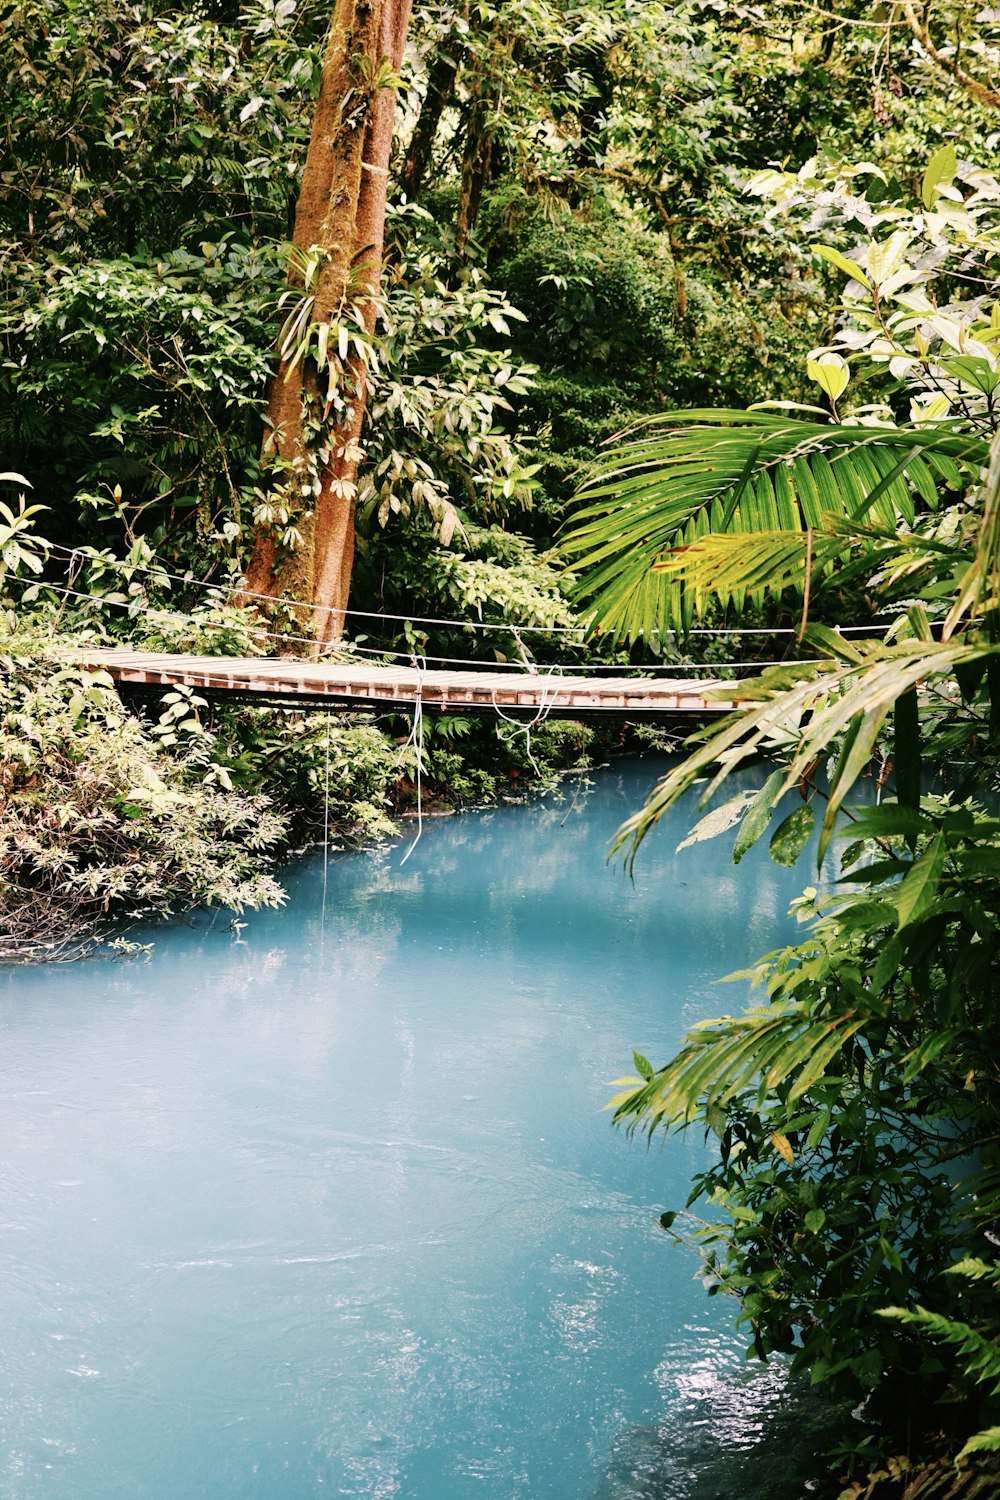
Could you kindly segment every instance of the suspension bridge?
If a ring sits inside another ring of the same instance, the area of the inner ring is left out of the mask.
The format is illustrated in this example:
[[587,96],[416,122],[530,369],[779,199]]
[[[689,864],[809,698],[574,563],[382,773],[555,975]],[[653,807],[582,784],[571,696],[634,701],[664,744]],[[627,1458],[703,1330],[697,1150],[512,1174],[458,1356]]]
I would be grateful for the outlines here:
[[93,649],[86,652],[86,661],[107,671],[122,689],[143,693],[181,685],[201,694],[296,705],[353,708],[419,707],[444,712],[499,712],[516,717],[553,717],[576,718],[615,713],[632,719],[707,716],[732,711],[732,699],[712,696],[713,682],[678,676],[597,676],[538,667],[497,670],[458,670],[413,664],[403,666],[361,662],[324,662],[290,658],[244,658],[148,652],[125,648]]
[[[206,655],[191,651],[156,651],[124,647],[89,647],[82,656],[95,670],[104,669],[124,692],[147,696],[172,687],[186,687],[205,696],[334,709],[383,709],[396,705],[403,710],[498,714],[535,722],[547,717],[578,718],[615,714],[634,719],[704,719],[740,708],[739,676],[778,662],[717,662],[716,668],[736,669],[737,681],[722,682],[709,667],[651,667],[631,671],[613,666],[540,665],[530,661],[521,635],[559,636],[579,648],[587,636],[581,625],[509,625],[475,620],[455,621],[348,610],[350,616],[388,626],[440,626],[472,633],[490,632],[503,639],[508,659],[500,668],[479,661],[352,646],[348,652],[321,660],[287,654],[289,645],[314,646],[311,636],[299,638],[273,630],[264,622],[244,626],[246,634],[269,655],[245,656]],[[89,559],[78,550],[48,543],[52,556],[64,559],[66,582],[44,585],[67,605],[134,610],[134,601],[96,596],[79,588],[79,570]],[[157,581],[198,589],[215,605],[259,597],[138,564],[117,565],[130,582],[135,574],[155,573]],[[149,623],[163,627],[192,627],[190,615],[149,605],[141,611]],[[747,635],[792,638],[792,629],[754,629],[744,630],[694,630],[692,635]],[[523,661],[509,660],[516,650]],[[797,665],[782,656],[782,665]]]

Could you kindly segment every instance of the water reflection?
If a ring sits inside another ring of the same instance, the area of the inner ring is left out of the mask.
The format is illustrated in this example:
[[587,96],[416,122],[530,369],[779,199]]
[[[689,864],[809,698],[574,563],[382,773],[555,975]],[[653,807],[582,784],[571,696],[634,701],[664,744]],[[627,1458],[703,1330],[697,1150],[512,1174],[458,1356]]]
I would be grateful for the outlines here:
[[823,1487],[825,1453],[842,1437],[851,1420],[849,1410],[834,1407],[804,1383],[790,1380],[782,1362],[735,1371],[729,1342],[714,1340],[708,1330],[699,1355],[693,1358],[689,1343],[679,1343],[656,1372],[664,1393],[663,1415],[657,1424],[627,1429],[617,1438],[610,1463],[595,1490],[591,1500],[740,1500],[746,1496],[780,1500],[803,1500]]
[[[753,849],[734,874],[724,843],[673,853],[695,812],[680,810],[645,848],[633,883],[604,864],[607,842],[652,779],[650,764],[618,766],[566,799],[433,823],[404,867],[401,849],[332,860],[324,908],[321,860],[310,856],[289,872],[290,906],[252,920],[240,940],[211,915],[156,933],[152,962],[13,971],[0,978],[0,1126],[4,1140],[0,1267],[8,1292],[0,1337],[0,1412],[9,1444],[0,1486],[4,1500],[297,1500],[322,1494],[428,1500],[568,1500],[596,1493],[703,1500],[703,1429],[721,1432],[735,1450],[759,1398],[745,1393],[728,1308],[706,1302],[691,1262],[658,1231],[658,1212],[680,1204],[705,1147],[693,1135],[644,1150],[612,1131],[601,1108],[633,1045],[663,1058],[693,1020],[737,1004],[714,980],[777,943],[800,878]],[[726,1495],[779,1497],[748,1474]]]

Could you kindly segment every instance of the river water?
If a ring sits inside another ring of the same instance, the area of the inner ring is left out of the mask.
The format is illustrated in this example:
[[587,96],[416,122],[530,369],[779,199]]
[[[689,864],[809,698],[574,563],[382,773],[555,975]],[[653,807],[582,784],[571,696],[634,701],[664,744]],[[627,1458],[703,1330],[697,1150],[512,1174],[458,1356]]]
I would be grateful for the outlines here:
[[1,1166],[0,1497],[12,1500],[306,1500],[325,1495],[410,1500],[798,1500],[803,1487],[790,1476],[781,1371],[748,1374],[728,1299],[705,1297],[695,1260],[658,1229],[659,1212],[682,1205],[706,1146],[693,1134],[646,1146],[613,1130],[603,1109],[612,1079],[631,1070],[630,1047],[662,1061],[694,1020],[734,1008],[743,993],[713,982],[791,935],[784,912],[811,872],[779,870],[758,847],[735,870],[726,838],[674,854],[696,810],[679,808],[643,848],[633,883],[604,862],[608,841],[663,764],[627,760],[532,806],[511,806],[430,823],[404,865],[409,839],[382,853],[343,854],[306,856],[288,871],[289,905],[236,929],[212,914],[152,932],[152,958],[6,970],[0,977]]

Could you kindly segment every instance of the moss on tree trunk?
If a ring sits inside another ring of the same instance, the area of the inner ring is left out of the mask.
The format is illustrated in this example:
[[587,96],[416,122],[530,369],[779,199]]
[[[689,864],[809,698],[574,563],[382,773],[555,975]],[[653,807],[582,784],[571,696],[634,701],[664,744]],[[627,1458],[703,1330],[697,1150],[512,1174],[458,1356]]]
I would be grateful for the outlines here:
[[[327,41],[322,79],[296,212],[293,243],[304,257],[317,247],[322,253],[314,285],[306,289],[298,262],[293,263],[288,282],[313,295],[310,320],[314,325],[335,322],[348,299],[361,307],[367,334],[373,333],[377,309],[395,105],[394,78],[401,66],[412,0],[337,0]],[[334,421],[326,421],[315,361],[287,355],[281,359],[269,394],[266,452],[272,460],[271,475],[292,502],[305,504],[296,524],[302,542],[292,550],[279,549],[269,526],[258,531],[247,576],[248,593],[288,597],[300,605],[300,622],[319,647],[340,636],[348,601],[354,549],[354,507],[366,395],[365,363],[355,354],[346,361],[343,385],[347,405]]]

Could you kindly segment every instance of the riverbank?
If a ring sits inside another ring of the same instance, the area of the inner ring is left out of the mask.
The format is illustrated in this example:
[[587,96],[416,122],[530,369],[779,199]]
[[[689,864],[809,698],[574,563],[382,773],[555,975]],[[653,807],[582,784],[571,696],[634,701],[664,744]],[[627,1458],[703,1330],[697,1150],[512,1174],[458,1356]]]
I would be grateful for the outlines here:
[[525,798],[547,788],[566,770],[582,770],[629,743],[657,743],[657,732],[550,720],[531,726],[471,716],[427,716],[307,713],[268,707],[214,705],[180,688],[141,708],[122,701],[109,678],[73,661],[72,643],[22,626],[0,645],[0,791],[0,957],[8,961],[65,958],[126,936],[135,922],[203,906],[228,908],[236,917],[284,900],[278,868],[291,851],[316,843],[357,847],[392,837],[401,818]]

